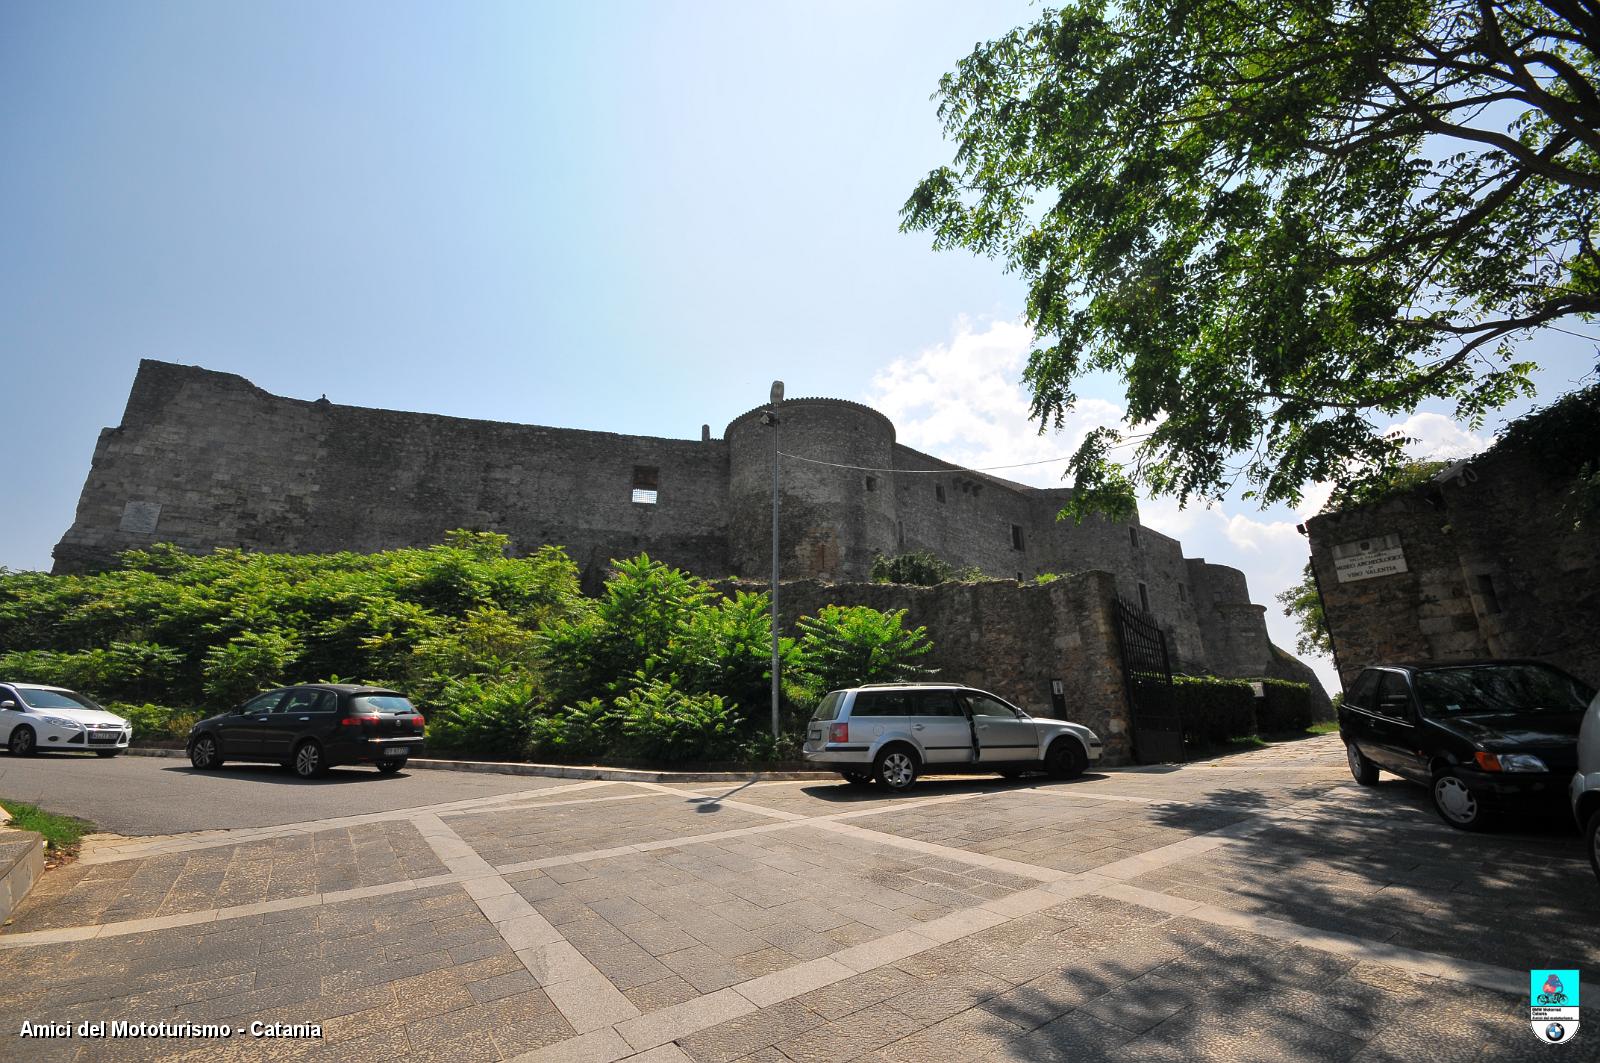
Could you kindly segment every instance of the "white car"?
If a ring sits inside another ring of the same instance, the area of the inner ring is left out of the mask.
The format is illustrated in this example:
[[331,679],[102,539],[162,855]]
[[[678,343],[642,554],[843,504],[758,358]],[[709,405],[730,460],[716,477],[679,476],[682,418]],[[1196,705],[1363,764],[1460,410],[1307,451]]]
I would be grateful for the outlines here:
[[30,755],[40,750],[93,751],[102,757],[112,757],[127,749],[133,728],[130,722],[105,710],[83,695],[64,688],[18,683],[0,683],[0,739],[14,756]]
[[1587,841],[1589,856],[1597,878],[1600,878],[1600,694],[1597,694],[1588,707],[1580,726],[1578,742],[1578,769],[1571,780],[1570,796],[1574,813]]
[[806,761],[829,766],[854,786],[876,782],[886,790],[898,792],[911,788],[919,774],[993,772],[1012,779],[1030,771],[1042,771],[1057,779],[1072,779],[1102,759],[1101,739],[1084,724],[1034,716],[990,693],[958,685],[925,683],[872,685],[833,691],[824,697],[812,717],[802,751]]

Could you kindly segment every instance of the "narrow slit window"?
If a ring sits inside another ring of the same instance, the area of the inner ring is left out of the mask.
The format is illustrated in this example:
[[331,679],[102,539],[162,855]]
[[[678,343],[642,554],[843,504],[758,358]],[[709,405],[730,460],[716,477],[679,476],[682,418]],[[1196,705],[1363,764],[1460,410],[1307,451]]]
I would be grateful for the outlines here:
[[1138,548],[1139,544],[1138,527],[1130,525],[1129,530],[1130,540],[1132,548]]
[[642,504],[657,504],[658,498],[659,468],[654,466],[634,466],[632,484],[632,502]]
[[865,477],[865,487],[867,492],[873,492],[876,490],[877,480],[874,476],[869,475]]
[[938,502],[942,503],[946,501],[945,487],[941,484],[935,485],[936,499]]
[[1011,536],[1013,549],[1020,551],[1024,549],[1024,543],[1023,530],[1021,525],[1011,524]]
[[1185,583],[1179,582],[1177,585],[1177,590],[1178,598],[1181,603],[1187,603],[1187,597]]
[[1495,614],[1501,612],[1501,608],[1492,577],[1488,574],[1479,574],[1476,578],[1477,588],[1483,603],[1483,610],[1485,614]]
[[1147,585],[1141,581],[1137,586],[1141,608],[1147,612],[1150,610],[1150,605]]

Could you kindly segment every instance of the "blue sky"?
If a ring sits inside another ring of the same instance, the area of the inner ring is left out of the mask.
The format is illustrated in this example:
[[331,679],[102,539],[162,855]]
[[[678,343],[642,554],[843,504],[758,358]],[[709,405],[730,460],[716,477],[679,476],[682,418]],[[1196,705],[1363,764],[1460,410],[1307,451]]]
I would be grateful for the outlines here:
[[[693,438],[764,400],[770,380],[784,378],[791,395],[826,394],[872,401],[897,418],[903,441],[955,460],[989,465],[1068,453],[1080,427],[1117,411],[1114,381],[1088,388],[1085,415],[1064,438],[1038,438],[1019,415],[1022,285],[989,260],[930,250],[926,236],[899,234],[897,210],[921,174],[949,158],[929,97],[939,77],[975,44],[1030,18],[1028,3],[582,4],[59,4],[17,0],[0,11],[0,391],[7,399],[0,566],[41,569],[71,518],[99,429],[117,423],[139,357],[153,357],[236,372],[277,394],[492,419]],[[1280,645],[1293,643],[1272,596],[1304,562],[1293,512],[1237,504],[1183,513],[1159,502],[1146,507],[1146,521],[1183,538],[1190,554],[1245,568]],[[1532,343],[1553,394],[1592,367],[1594,343],[1551,334]],[[1421,425],[1443,447],[1478,445],[1441,418]],[[1055,483],[1048,468],[1026,479]]]

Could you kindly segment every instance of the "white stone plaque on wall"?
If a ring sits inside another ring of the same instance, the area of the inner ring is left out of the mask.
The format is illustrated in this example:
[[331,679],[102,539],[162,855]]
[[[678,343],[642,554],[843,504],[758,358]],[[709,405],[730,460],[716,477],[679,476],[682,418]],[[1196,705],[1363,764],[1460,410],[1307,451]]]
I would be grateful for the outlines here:
[[1337,578],[1342,583],[1408,572],[1399,536],[1392,533],[1332,546],[1332,550]]
[[161,503],[141,501],[130,501],[126,503],[119,527],[121,531],[137,535],[154,535],[158,524],[161,510]]

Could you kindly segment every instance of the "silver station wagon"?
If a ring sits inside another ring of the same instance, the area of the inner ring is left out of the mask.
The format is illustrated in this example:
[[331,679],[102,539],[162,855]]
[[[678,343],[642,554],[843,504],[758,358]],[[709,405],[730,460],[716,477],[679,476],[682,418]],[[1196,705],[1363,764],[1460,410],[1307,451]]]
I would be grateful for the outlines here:
[[1057,779],[1073,778],[1101,759],[1102,743],[1092,730],[1080,724],[1049,718],[1035,718],[991,693],[961,686],[932,684],[896,684],[855,687],[827,693],[812,716],[803,750],[806,761],[831,766],[853,785],[868,785],[874,780],[890,791],[907,791],[921,773],[992,772],[1013,778],[1029,771],[1043,771]]

